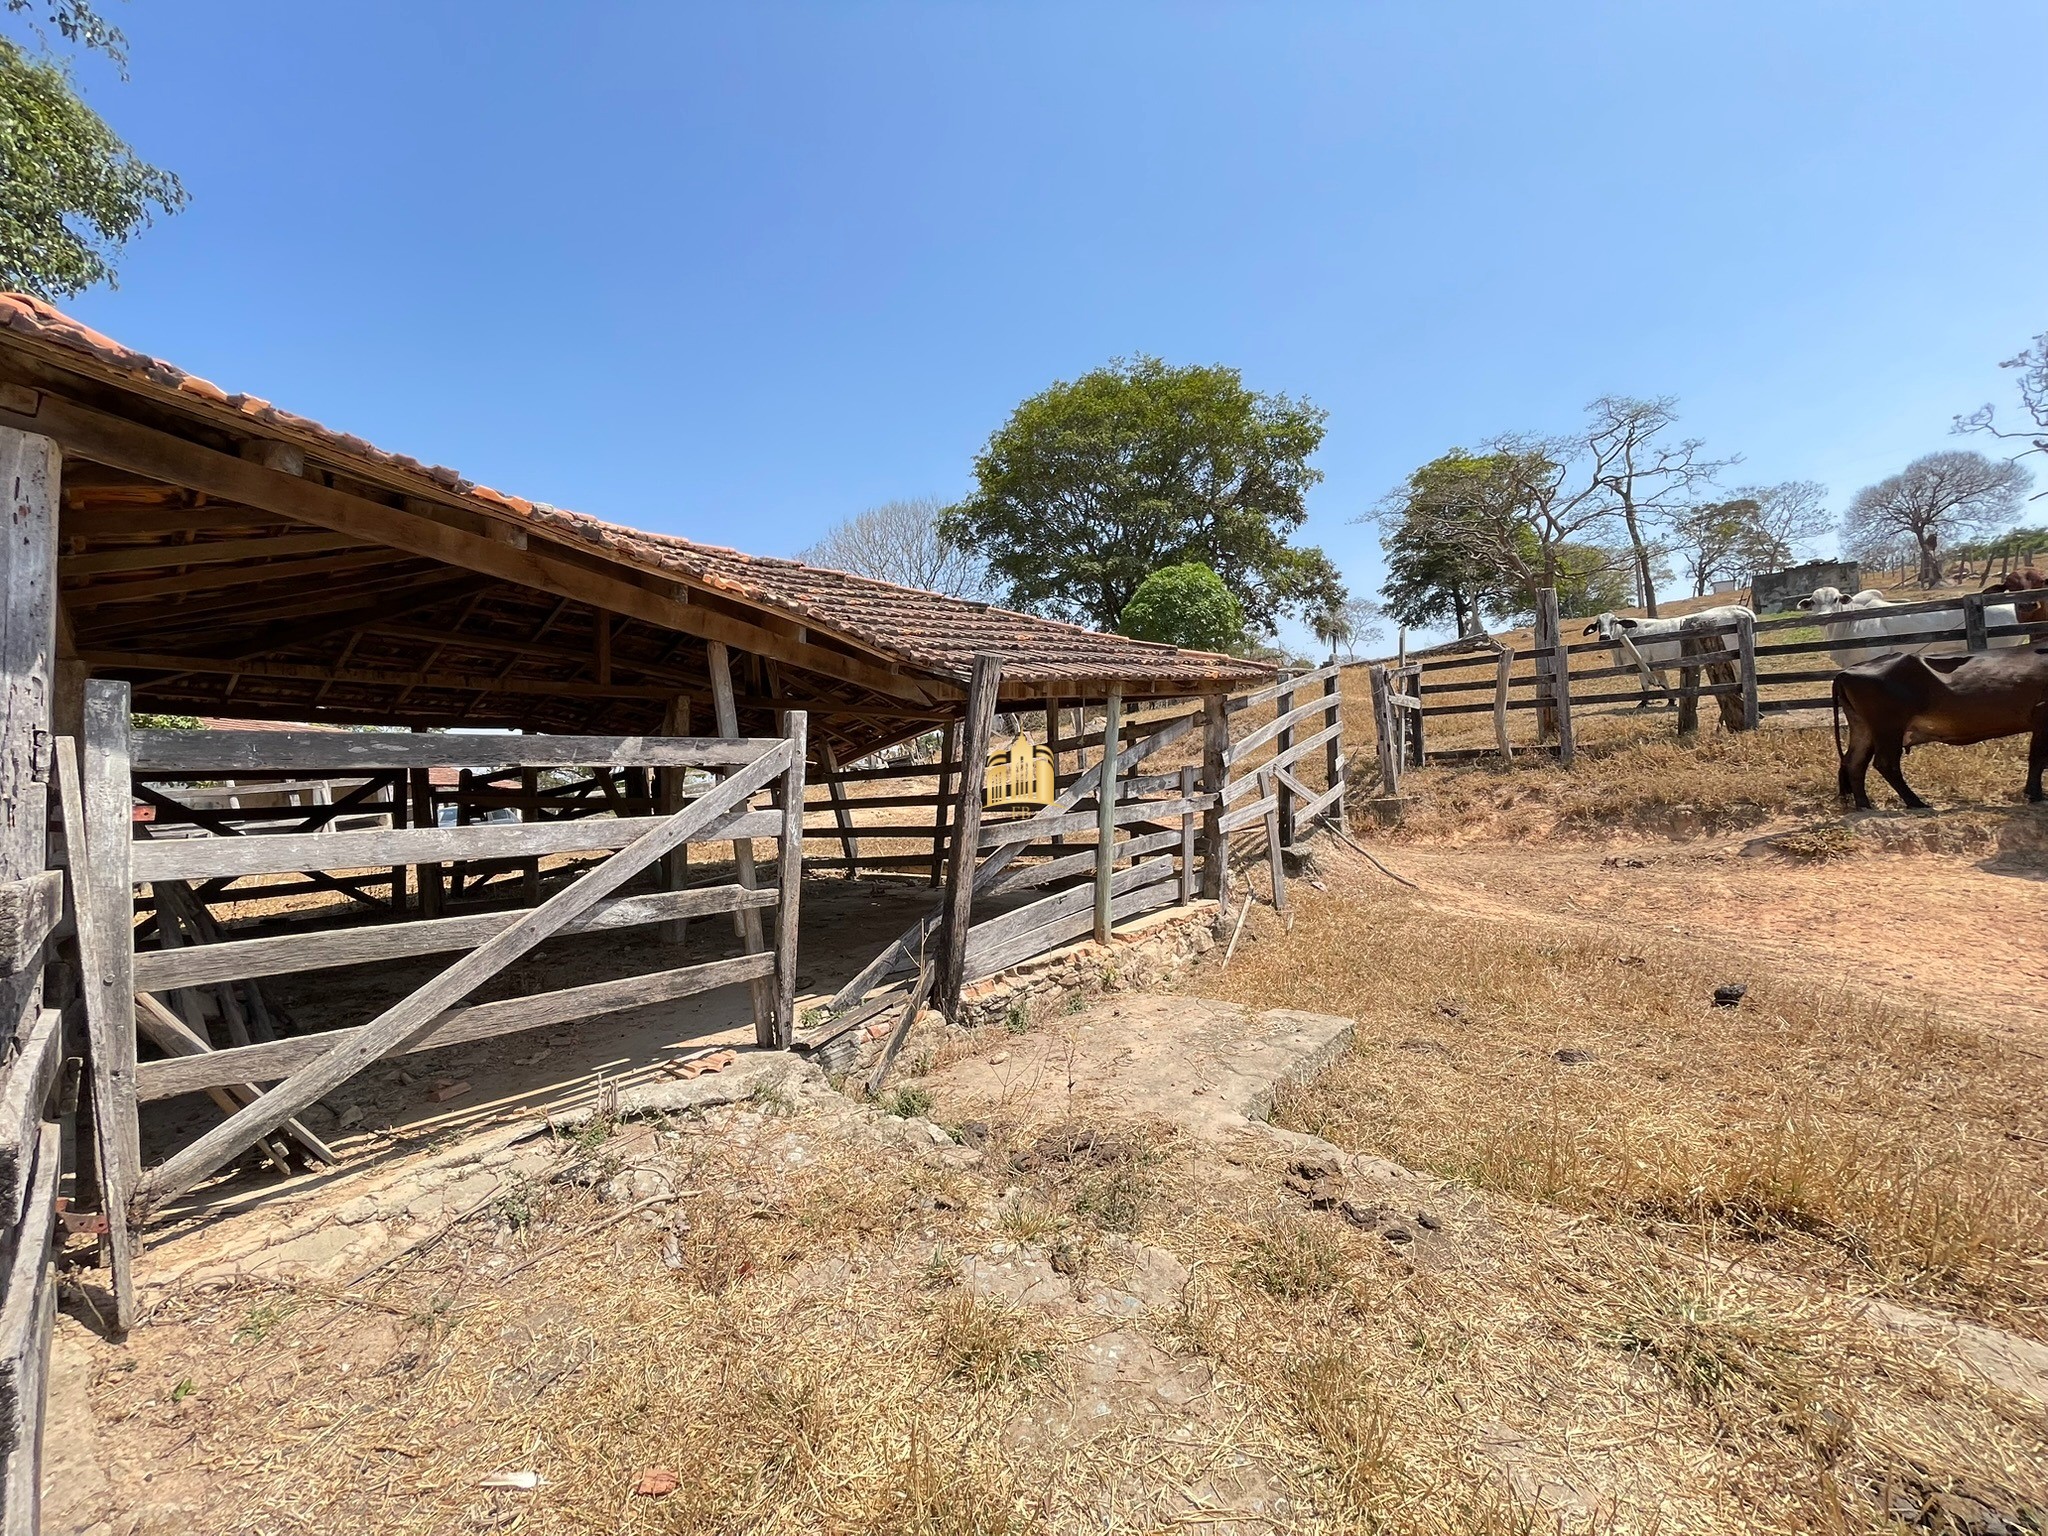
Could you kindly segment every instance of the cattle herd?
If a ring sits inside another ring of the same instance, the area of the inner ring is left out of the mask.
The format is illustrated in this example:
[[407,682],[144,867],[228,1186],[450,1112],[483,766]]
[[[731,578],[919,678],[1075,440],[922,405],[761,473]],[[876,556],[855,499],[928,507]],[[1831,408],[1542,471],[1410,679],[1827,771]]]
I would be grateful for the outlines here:
[[[1815,614],[1856,613],[1858,618],[1831,625],[1831,654],[1840,669],[1832,684],[1839,793],[1868,810],[1867,775],[1872,764],[1909,809],[1926,807],[1904,779],[1900,764],[1906,748],[1925,742],[1966,745],[2017,735],[2031,736],[2024,795],[2029,802],[2042,802],[2044,769],[2048,769],[2048,634],[2024,626],[2048,625],[2048,576],[2031,566],[1983,589],[1988,593],[2027,593],[2026,601],[1985,606],[1986,649],[1972,652],[1957,635],[1957,610],[1903,611],[1874,588],[1848,595],[1824,586],[1797,605]],[[1619,666],[1634,665],[1658,677],[1680,664],[1688,620],[1695,627],[1752,615],[1746,607],[1726,605],[1671,619],[1631,619],[1604,612],[1585,628],[1605,641]]]

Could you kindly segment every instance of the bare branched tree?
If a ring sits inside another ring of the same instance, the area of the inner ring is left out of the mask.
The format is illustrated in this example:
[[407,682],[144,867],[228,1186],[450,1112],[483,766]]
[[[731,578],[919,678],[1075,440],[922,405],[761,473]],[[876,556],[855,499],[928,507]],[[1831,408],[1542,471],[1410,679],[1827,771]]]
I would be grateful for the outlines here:
[[1589,404],[1586,450],[1592,461],[1591,480],[1612,499],[1608,512],[1624,526],[1635,570],[1635,583],[1648,616],[1657,617],[1654,565],[1661,551],[1650,530],[1667,527],[1686,512],[1698,492],[1737,459],[1713,460],[1704,457],[1701,439],[1674,440],[1666,435],[1678,419],[1676,399],[1669,396],[1645,399],[1608,394]]
[[1842,520],[1843,550],[1867,559],[1872,553],[1893,547],[1903,537],[1911,540],[1917,552],[1921,585],[1934,586],[1941,580],[1941,549],[1955,535],[1991,528],[2014,515],[2032,479],[2023,467],[2009,460],[1996,460],[1978,452],[1953,450],[1922,456],[1899,473],[1858,492]]
[[1733,496],[1753,504],[1742,569],[1734,574],[1751,575],[1792,565],[1803,551],[1828,530],[1832,520],[1826,506],[1827,486],[1815,481],[1791,481],[1778,484],[1737,488]]
[[998,588],[980,557],[945,540],[939,532],[939,516],[945,509],[942,502],[929,497],[888,501],[834,525],[820,540],[796,556],[803,562],[974,601],[992,601]]
[[1356,659],[1359,646],[1373,643],[1384,634],[1384,611],[1379,604],[1368,599],[1352,597],[1335,607],[1315,616],[1311,628],[1318,639],[1331,648],[1332,654],[1341,647],[1349,659]]
[[[1988,403],[1971,414],[1954,417],[1953,430],[1959,433],[1982,432],[1997,438],[2028,443],[2014,457],[2023,457],[2035,453],[2048,454],[2048,331],[2034,337],[2030,346],[2017,355],[2000,363],[2000,367],[2017,371],[2022,407],[2032,419],[2032,428],[2019,431],[2002,430],[1995,424],[1995,407]],[[2048,495],[2048,490],[2036,495]]]

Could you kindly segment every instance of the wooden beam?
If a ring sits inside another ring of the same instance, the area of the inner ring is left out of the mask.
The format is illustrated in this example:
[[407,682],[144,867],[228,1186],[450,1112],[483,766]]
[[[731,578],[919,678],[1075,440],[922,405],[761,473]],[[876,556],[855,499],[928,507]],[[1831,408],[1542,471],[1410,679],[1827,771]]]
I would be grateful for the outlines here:
[[508,965],[594,907],[665,852],[733,814],[756,791],[787,768],[788,744],[781,742],[671,818],[650,829],[614,857],[585,874],[343,1041],[327,1046],[319,1058],[151,1171],[141,1182],[142,1197],[152,1205],[179,1194],[221,1166],[224,1161],[383,1057],[403,1050],[432,1029],[439,1017]]
[[409,564],[418,558],[402,551],[380,546],[359,552],[281,561],[263,565],[216,567],[128,582],[81,585],[69,581],[70,571],[59,569],[66,579],[67,602],[75,611],[86,612],[114,604],[172,595],[178,596],[230,588],[328,577],[373,566]]
[[[135,1028],[173,1057],[211,1056],[215,1049],[146,990],[135,995]],[[210,1085],[208,1091],[222,1110],[230,1114],[260,1096],[261,1090],[251,1082]],[[312,1157],[332,1168],[341,1161],[329,1147],[299,1120],[287,1120],[282,1129],[300,1143]],[[273,1160],[282,1164],[281,1171],[291,1172],[280,1153],[272,1153]]]
[[600,768],[637,766],[724,769],[746,766],[778,740],[732,736],[716,741],[662,737],[535,735],[508,732],[362,733],[328,731],[142,731],[134,733],[134,771],[144,779],[233,778],[244,772],[274,771],[347,774],[440,767]]
[[512,678],[482,674],[412,672],[356,667],[339,667],[161,653],[93,649],[82,653],[82,659],[98,669],[157,670],[189,674],[266,678],[531,696],[572,696],[577,698],[666,699],[673,696],[673,688],[660,685],[593,684],[575,679]]
[[[411,1054],[673,1000],[768,975],[773,968],[772,956],[764,954],[702,962],[694,965],[446,1010],[425,1032],[389,1054]],[[330,1051],[360,1041],[368,1025],[284,1038],[256,1045],[144,1063],[139,1088],[145,1102],[225,1084],[266,1080],[300,1071]]]
[[1204,856],[1201,886],[1202,896],[1219,902],[1219,911],[1228,911],[1228,841],[1222,826],[1224,792],[1228,782],[1229,721],[1226,696],[1219,694],[1205,695],[1202,788],[1210,798],[1204,813]]
[[958,693],[957,684],[906,677],[892,667],[777,634],[766,626],[714,612],[701,603],[680,601],[642,584],[642,579],[673,586],[678,578],[607,563],[602,555],[557,544],[525,548],[268,468],[47,393],[33,417],[0,410],[0,425],[54,437],[69,453],[425,558],[443,561],[735,647],[920,704]]
[[[724,643],[713,641],[707,645],[707,664],[717,727],[721,737],[738,735],[737,712],[729,653]],[[751,989],[757,1044],[766,1047],[774,1044],[774,1000],[770,982],[757,978]],[[763,924],[758,909],[741,909],[735,916],[735,926],[747,954],[762,953],[766,947]],[[753,890],[757,883],[752,842],[750,837],[734,841],[733,852],[736,880],[742,889]]]
[[348,535],[325,532],[310,532],[259,538],[224,540],[185,544],[164,544],[91,551],[60,556],[59,571],[63,579],[92,575],[177,568],[263,558],[271,559],[362,547],[360,540]]
[[61,871],[51,869],[32,877],[0,885],[0,978],[13,977],[39,964],[42,946],[57,924],[63,911],[63,879]]
[[778,903],[776,912],[774,1046],[789,1049],[794,1033],[794,1002],[797,988],[799,920],[802,879],[807,717],[802,711],[788,711],[784,718],[784,732],[790,744],[790,759],[781,784],[782,822],[778,851]]
[[986,651],[975,658],[959,754],[961,771],[954,828],[948,852],[945,892],[935,960],[934,1005],[949,1021],[956,1023],[966,976],[965,958],[980,841],[981,814],[988,756],[1003,665],[1001,655]]

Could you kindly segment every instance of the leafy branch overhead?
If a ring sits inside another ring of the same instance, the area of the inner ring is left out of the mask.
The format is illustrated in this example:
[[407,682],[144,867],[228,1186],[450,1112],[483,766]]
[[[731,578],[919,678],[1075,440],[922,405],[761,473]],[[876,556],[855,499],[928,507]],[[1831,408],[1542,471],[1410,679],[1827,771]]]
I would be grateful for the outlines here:
[[1305,494],[1322,476],[1307,463],[1323,439],[1325,413],[1305,401],[1250,391],[1234,368],[1172,365],[1141,355],[1057,384],[1020,404],[975,460],[976,490],[941,521],[945,536],[982,556],[1015,607],[1112,630],[1148,575],[1190,561],[1209,567],[1242,607],[1247,629],[1270,635],[1282,615],[1312,616],[1340,606],[1345,596],[1336,568],[1321,550],[1288,542],[1306,519]]
[[50,27],[67,43],[107,56],[125,74],[125,39],[83,0],[4,0],[4,14],[24,25],[33,39],[33,51],[12,39],[0,36],[0,171],[7,193],[0,201],[0,286],[55,299],[115,279],[114,258],[127,241],[151,222],[155,212],[172,213],[183,207],[187,196],[177,177],[142,160],[82,98],[68,65],[51,51]]

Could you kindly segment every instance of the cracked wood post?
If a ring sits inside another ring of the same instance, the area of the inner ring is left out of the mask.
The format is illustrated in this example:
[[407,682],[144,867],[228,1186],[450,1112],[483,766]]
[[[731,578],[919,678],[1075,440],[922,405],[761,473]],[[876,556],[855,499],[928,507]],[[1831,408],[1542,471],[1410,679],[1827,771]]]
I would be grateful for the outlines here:
[[[1179,885],[1179,902],[1184,906],[1194,901],[1196,890],[1196,812],[1191,808],[1183,811],[1181,821]],[[1196,769],[1191,765],[1183,765],[1179,771],[1179,792],[1184,803],[1193,806],[1196,793]]]
[[1741,688],[1741,729],[1747,731],[1759,728],[1761,717],[1753,616],[1743,614],[1737,616],[1737,638]]
[[1496,659],[1496,681],[1493,710],[1493,716],[1497,747],[1503,764],[1512,764],[1513,756],[1508,727],[1508,705],[1514,655],[1512,647],[1499,645]]
[[1122,711],[1122,689],[1113,685],[1107,695],[1103,740],[1102,775],[1097,787],[1098,805],[1098,838],[1095,867],[1094,937],[1098,944],[1110,943],[1112,925],[1112,879],[1115,861],[1115,817],[1118,795],[1117,759],[1119,754]]
[[[1278,790],[1278,820],[1281,842],[1286,849],[1293,849],[1296,839],[1294,798],[1290,789],[1281,784]],[[1295,739],[1293,726],[1280,729],[1274,744],[1275,761],[1285,762]],[[1276,702],[1276,718],[1284,717],[1294,708],[1295,691],[1290,688],[1280,694]]]
[[141,1181],[137,1199],[153,1207],[185,1191],[373,1063],[401,1051],[431,1030],[442,1015],[512,963],[598,905],[670,849],[744,807],[754,793],[788,768],[789,743],[779,741],[672,818],[666,819],[454,963],[365,1026],[352,1031],[308,1065],[150,1171]]
[[772,1044],[786,1050],[792,1042],[797,981],[799,918],[802,874],[807,723],[807,713],[793,710],[784,713],[783,734],[790,747],[790,760],[781,782],[782,824],[778,847],[778,883],[776,915],[774,1037]]
[[1203,789],[1211,798],[1203,813],[1203,841],[1204,855],[1201,882],[1202,895],[1219,903],[1219,914],[1228,910],[1228,838],[1221,828],[1225,808],[1221,799],[1227,780],[1226,756],[1230,743],[1226,694],[1203,695]]
[[[729,652],[723,642],[707,641],[707,660],[718,735],[726,739],[740,736]],[[749,983],[758,1045],[772,1046],[774,1034],[774,1003],[772,978],[758,978]],[[767,947],[759,908],[746,908],[735,913],[735,927],[747,955],[764,952]],[[754,851],[751,839],[738,839],[732,844],[736,883],[746,890],[757,889]]]
[[961,734],[958,809],[948,859],[935,973],[933,1006],[950,1021],[955,1021],[963,988],[967,940],[971,918],[987,760],[1003,661],[997,653],[978,653],[975,659]]
[[[685,801],[687,768],[665,767],[656,771],[657,813],[671,816],[681,809]],[[662,858],[658,883],[661,889],[669,891],[680,890],[688,883],[688,848],[686,844]],[[686,696],[670,700],[664,711],[662,734],[668,737],[688,737],[690,725],[690,701]],[[656,925],[655,934],[658,941],[672,947],[681,947],[686,941],[687,919],[678,918]],[[534,770],[528,769],[526,775],[537,780]],[[536,810],[530,813],[533,819],[540,819]]]
[[1285,911],[1287,907],[1286,877],[1277,798],[1281,788],[1276,772],[1266,771],[1260,774],[1258,789],[1259,797],[1273,802],[1264,814],[1268,845],[1269,869],[1272,890],[1272,904],[1277,911]]
[[[1346,775],[1343,730],[1342,672],[1338,666],[1337,645],[1333,639],[1330,662],[1332,674],[1324,683],[1324,694],[1334,700],[1325,717],[1325,726],[1338,726],[1337,732],[1325,746],[1326,788],[1333,788],[1345,783]],[[1331,808],[1334,824],[1339,832],[1349,834],[1344,793],[1339,793]]]
[[1557,594],[1555,588],[1543,588],[1538,591],[1539,624],[1549,635],[1553,653],[1549,660],[1550,672],[1548,694],[1553,708],[1553,723],[1557,738],[1559,763],[1569,768],[1575,763],[1575,736],[1571,712],[1569,661],[1559,619]]

